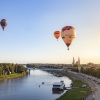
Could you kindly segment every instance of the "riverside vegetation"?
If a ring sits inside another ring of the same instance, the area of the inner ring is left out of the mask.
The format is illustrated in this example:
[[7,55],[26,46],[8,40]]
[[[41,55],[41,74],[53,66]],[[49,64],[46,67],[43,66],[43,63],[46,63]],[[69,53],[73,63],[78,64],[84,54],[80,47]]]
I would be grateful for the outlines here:
[[13,78],[22,76],[27,74],[27,68],[20,64],[6,63],[0,63],[0,80],[2,80],[8,78]]

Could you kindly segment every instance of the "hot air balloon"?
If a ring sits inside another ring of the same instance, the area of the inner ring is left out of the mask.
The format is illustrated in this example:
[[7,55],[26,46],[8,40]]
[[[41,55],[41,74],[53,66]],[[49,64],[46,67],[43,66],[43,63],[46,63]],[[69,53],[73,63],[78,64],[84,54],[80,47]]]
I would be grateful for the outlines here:
[[56,37],[57,41],[60,36],[60,31],[55,31],[54,33],[55,39]]
[[6,19],[2,19],[0,23],[3,30],[4,32],[4,29],[7,25],[7,20]]
[[74,27],[72,26],[66,26],[62,28],[61,32],[61,36],[66,45],[67,45],[69,51],[69,47],[73,41],[76,36],[76,31]]

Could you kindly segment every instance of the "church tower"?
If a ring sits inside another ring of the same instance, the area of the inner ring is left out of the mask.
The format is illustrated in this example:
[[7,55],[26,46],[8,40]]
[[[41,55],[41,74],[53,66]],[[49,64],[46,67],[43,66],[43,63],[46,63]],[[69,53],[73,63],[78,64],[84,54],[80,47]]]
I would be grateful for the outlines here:
[[73,56],[73,63],[72,61],[73,68],[75,64],[75,60]]
[[78,64],[80,67],[80,58],[78,56]]

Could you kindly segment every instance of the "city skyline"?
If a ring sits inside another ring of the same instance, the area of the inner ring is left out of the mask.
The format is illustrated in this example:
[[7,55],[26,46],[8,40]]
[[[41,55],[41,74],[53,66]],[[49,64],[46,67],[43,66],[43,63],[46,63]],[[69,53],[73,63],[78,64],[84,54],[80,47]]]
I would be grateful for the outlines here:
[[[37,0],[10,0],[4,1],[0,0],[1,5],[0,8],[1,15],[0,16],[0,20],[5,18],[8,22],[7,26],[4,31],[0,27],[0,63],[46,63],[67,64],[71,64],[72,62],[73,56],[76,60],[78,56],[79,57],[81,58],[81,63],[86,64],[90,62],[97,64],[100,64],[100,27],[99,29],[100,23],[100,5],[99,7],[100,1],[98,0],[83,0],[85,1],[78,0],[72,1],[74,0],[41,0],[43,1]],[[72,44],[70,46],[68,51],[67,48],[61,37],[57,41],[53,35],[54,31],[61,31],[61,29],[65,26],[70,26],[68,25],[75,27],[76,31],[76,37]]]

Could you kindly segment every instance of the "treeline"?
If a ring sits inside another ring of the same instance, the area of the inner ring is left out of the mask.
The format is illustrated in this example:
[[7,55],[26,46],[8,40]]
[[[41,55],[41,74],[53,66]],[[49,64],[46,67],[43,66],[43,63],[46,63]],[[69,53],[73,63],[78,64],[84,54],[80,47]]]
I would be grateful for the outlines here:
[[[80,70],[80,72],[85,74],[90,75],[95,77],[100,78],[100,68],[95,67],[87,68],[81,67]],[[73,68],[72,71],[79,72],[79,68],[77,67],[75,68]]]
[[27,68],[20,64],[6,63],[0,63],[0,76],[3,75],[7,74],[8,75],[16,73],[27,73]]
[[[47,64],[43,65],[42,64],[38,66],[38,68],[54,68],[55,69],[62,68],[64,67],[57,65],[59,66],[49,65],[45,65]],[[27,64],[27,67],[30,68],[36,68],[37,66],[34,64]]]
[[81,68],[81,72],[95,77],[100,78],[100,68],[92,67],[90,68]]
[[26,64],[27,68],[35,68],[35,64],[27,64],[27,66]]

